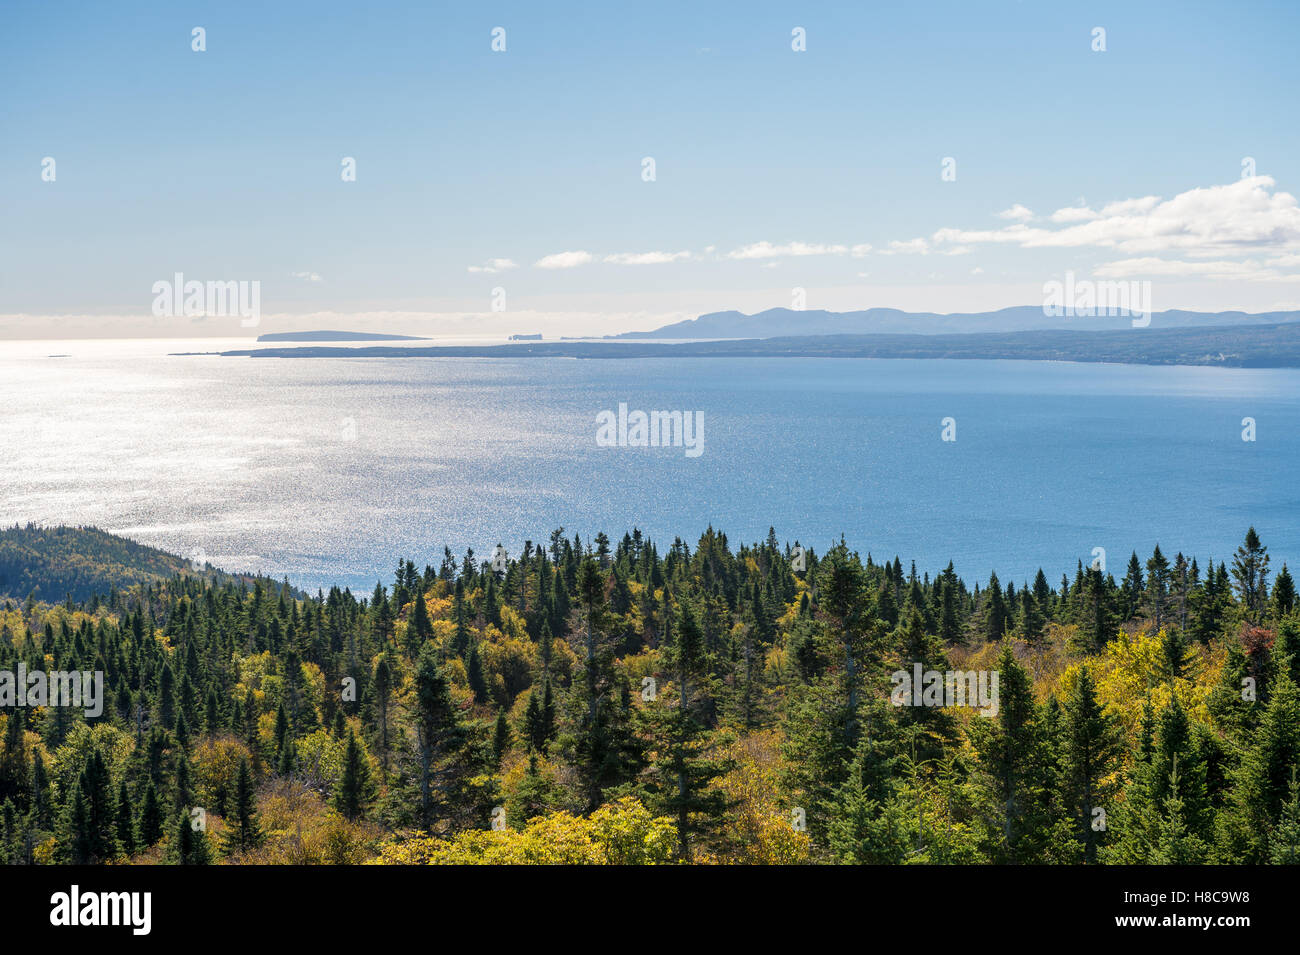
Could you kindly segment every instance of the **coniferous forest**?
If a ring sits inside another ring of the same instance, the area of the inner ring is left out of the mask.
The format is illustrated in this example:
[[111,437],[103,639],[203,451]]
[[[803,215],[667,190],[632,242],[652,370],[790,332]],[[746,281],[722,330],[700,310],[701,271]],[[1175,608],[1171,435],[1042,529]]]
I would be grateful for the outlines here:
[[[0,709],[0,857],[10,864],[385,864],[464,863],[1283,864],[1300,862],[1300,610],[1289,569],[1274,566],[1253,527],[1226,561],[1161,551],[1131,557],[1120,575],[1080,562],[1072,577],[967,582],[954,571],[873,558],[841,542],[821,553],[769,538],[737,546],[711,527],[692,545],[678,539],[665,548],[635,532],[585,540],[558,529],[512,556],[452,555],[423,568],[406,559],[368,595],[337,589],[310,597],[281,582],[180,572],[53,603],[12,596],[0,605],[0,671],[102,671],[102,713],[62,705]],[[996,675],[994,712],[951,699],[951,673]],[[899,693],[898,675],[948,673],[942,686]]]

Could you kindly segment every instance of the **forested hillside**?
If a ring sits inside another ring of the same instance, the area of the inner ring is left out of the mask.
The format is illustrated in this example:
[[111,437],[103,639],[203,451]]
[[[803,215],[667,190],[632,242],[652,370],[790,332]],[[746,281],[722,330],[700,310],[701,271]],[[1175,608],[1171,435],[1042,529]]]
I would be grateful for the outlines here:
[[[28,524],[0,529],[0,597],[24,599],[30,596],[48,602],[59,602],[69,598],[78,602],[147,582],[161,582],[179,574],[196,574],[219,580],[230,577],[208,566],[198,567],[190,560],[92,527],[42,526]],[[242,577],[251,584],[253,577]]]
[[[1293,863],[1300,860],[1300,631],[1294,583],[1285,566],[1274,573],[1253,528],[1231,562],[1202,565],[1184,554],[1133,556],[1122,578],[1080,564],[1072,578],[968,585],[949,566],[935,574],[857,554],[842,543],[820,555],[768,540],[736,548],[711,528],[691,547],[679,539],[664,551],[637,533],[585,541],[558,531],[494,567],[471,552],[422,569],[402,560],[393,580],[362,597],[340,589],[308,601],[262,583],[175,576],[81,604],[0,602],[0,671],[100,670],[105,674],[102,716],[67,706],[0,709],[0,854],[7,862],[348,863],[563,862],[618,863]],[[942,696],[898,694],[896,674],[925,670],[997,674],[995,705],[983,711]]]

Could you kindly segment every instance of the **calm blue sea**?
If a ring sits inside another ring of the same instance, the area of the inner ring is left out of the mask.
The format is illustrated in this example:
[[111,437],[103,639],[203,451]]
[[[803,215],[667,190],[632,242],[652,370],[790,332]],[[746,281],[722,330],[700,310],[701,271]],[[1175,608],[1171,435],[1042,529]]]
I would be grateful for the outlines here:
[[[635,525],[665,548],[678,534],[692,544],[710,523],[737,543],[777,535],[822,550],[841,535],[863,553],[904,559],[933,574],[951,559],[966,580],[1029,579],[1040,565],[1054,582],[1101,546],[1116,577],[1134,548],[1145,558],[1152,547],[1226,560],[1253,523],[1279,565],[1300,555],[1300,371],[1169,368],[1027,362],[786,359],[609,360],[531,359],[262,359],[167,356],[195,343],[0,343],[0,522],[88,523],[231,569],[264,571],[312,588],[336,583],[367,590],[390,577],[399,556],[437,564],[444,544],[485,557],[499,540],[514,555],[526,539],[545,540],[556,526],[587,539],[602,528],[614,538]],[[623,402],[631,409],[702,412],[705,451],[693,459],[680,448],[597,447],[596,415]],[[943,418],[955,419],[956,441],[942,441]],[[1246,417],[1256,420],[1256,441],[1241,440]]]

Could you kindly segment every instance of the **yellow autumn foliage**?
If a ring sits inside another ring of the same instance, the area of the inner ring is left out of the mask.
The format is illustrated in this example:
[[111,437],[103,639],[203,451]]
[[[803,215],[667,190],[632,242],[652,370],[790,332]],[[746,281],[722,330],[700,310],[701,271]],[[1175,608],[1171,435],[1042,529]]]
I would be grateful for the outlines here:
[[671,863],[677,842],[676,828],[670,819],[654,816],[639,802],[629,796],[602,807],[586,818],[563,811],[531,819],[523,830],[473,830],[460,833],[449,840],[426,836],[384,845],[374,863],[392,865],[494,865],[517,864],[548,865],[647,865]]
[[[1142,629],[1134,633],[1121,632],[1117,638],[1109,643],[1101,657],[1090,658],[1089,665],[1093,673],[1099,702],[1115,709],[1129,734],[1135,732],[1140,719],[1144,701],[1149,700],[1156,712],[1162,711],[1175,693],[1190,719],[1210,723],[1207,701],[1220,665],[1214,663],[1212,653],[1198,644],[1189,649],[1186,673],[1195,679],[1181,678],[1173,680],[1172,689],[1166,674],[1166,663],[1162,646],[1163,631],[1152,633]],[[1078,663],[1067,669],[1061,680],[1062,688],[1068,687],[1077,677]]]
[[792,824],[792,807],[784,796],[779,781],[781,766],[780,748],[782,737],[777,730],[763,730],[738,739],[727,747],[724,756],[735,761],[734,768],[719,780],[718,787],[732,804],[727,813],[721,836],[728,846],[727,859],[738,864],[761,865],[807,864],[811,857],[811,843],[807,832],[797,831]]
[[363,863],[372,857],[382,833],[381,829],[373,823],[349,820],[327,805],[320,796],[299,783],[283,781],[260,794],[258,802],[259,820],[265,839],[259,847],[220,860],[228,864],[289,865],[353,865]]

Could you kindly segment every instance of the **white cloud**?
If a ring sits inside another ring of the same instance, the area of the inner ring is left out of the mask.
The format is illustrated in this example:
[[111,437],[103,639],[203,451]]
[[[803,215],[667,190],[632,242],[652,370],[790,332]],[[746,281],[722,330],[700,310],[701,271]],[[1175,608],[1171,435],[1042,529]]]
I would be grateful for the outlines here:
[[308,271],[290,272],[291,277],[302,280],[317,283],[322,281],[321,276],[317,273]]
[[1050,217],[1053,222],[1060,224],[1085,221],[1097,218],[1099,214],[1084,205],[1067,207],[1056,210]]
[[602,260],[607,263],[629,265],[645,265],[664,264],[691,258],[691,253],[687,251],[674,252],[653,251],[642,253],[618,253],[607,255]]
[[1033,212],[1021,204],[1017,203],[1009,208],[997,214],[999,218],[1022,222],[1034,218]]
[[1085,207],[1058,210],[1052,217],[1054,222],[1068,224],[1062,229],[1032,228],[1019,223],[996,230],[938,229],[933,237],[936,244],[1010,243],[1026,248],[1073,248],[1092,247],[1130,253],[1180,252],[1193,257],[1245,254],[1266,249],[1280,251],[1300,248],[1300,206],[1290,193],[1270,191],[1275,183],[1269,176],[1246,178],[1233,183],[1189,190],[1166,200],[1153,196],[1111,202],[1095,213]]
[[1268,263],[1270,266],[1285,267],[1291,267],[1300,266],[1300,253],[1290,253],[1271,258]]
[[536,267],[547,269],[567,269],[591,263],[595,259],[590,252],[578,250],[579,251],[568,251],[544,256],[535,263]]
[[472,273],[495,274],[499,272],[517,268],[517,264],[512,260],[508,258],[494,258],[489,260],[483,266],[469,266],[468,271]]
[[1288,256],[1262,263],[1252,259],[1236,261],[1226,260],[1201,260],[1189,261],[1171,260],[1154,257],[1131,258],[1103,264],[1092,271],[1101,278],[1126,278],[1136,276],[1190,277],[1218,280],[1267,281],[1300,281],[1300,275],[1280,273],[1274,266],[1283,264],[1284,260],[1300,258],[1296,256]]
[[922,237],[904,241],[895,240],[890,242],[887,250],[881,250],[880,254],[884,255],[905,254],[914,254],[927,255],[930,250],[927,240]]
[[794,242],[778,245],[765,241],[748,244],[726,254],[726,258],[736,260],[746,260],[772,258],[788,256],[842,255],[849,251],[848,246]]
[[1161,203],[1161,198],[1156,195],[1132,199],[1113,201],[1104,206],[1099,213],[1099,217],[1104,218],[1114,216],[1145,214],[1156,208]]

